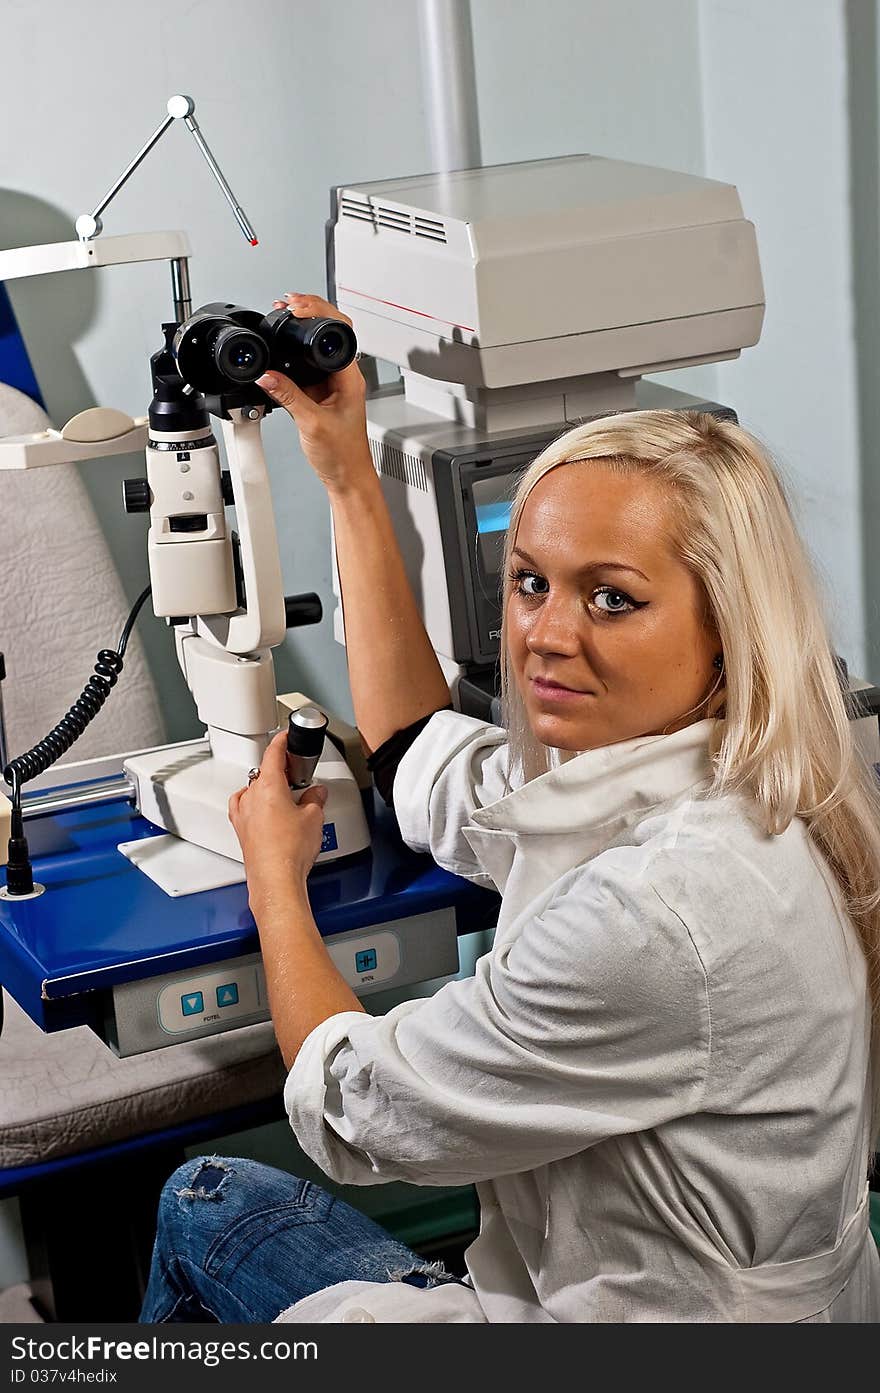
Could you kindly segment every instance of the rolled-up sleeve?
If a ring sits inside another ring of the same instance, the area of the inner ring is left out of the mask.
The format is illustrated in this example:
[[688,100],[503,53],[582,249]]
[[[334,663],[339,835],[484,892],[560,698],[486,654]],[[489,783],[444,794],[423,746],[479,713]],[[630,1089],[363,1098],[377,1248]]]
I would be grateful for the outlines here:
[[430,853],[437,864],[455,874],[491,886],[492,882],[484,873],[462,831],[474,811],[497,801],[510,790],[507,783],[508,753],[507,733],[502,729],[453,711],[438,711],[401,759],[394,781],[394,803],[402,838],[412,849]]
[[356,1185],[399,1179],[428,1185],[465,1184],[534,1168],[582,1150],[613,1135],[642,1130],[697,1109],[705,1086],[710,1044],[708,990],[701,961],[687,928],[644,877],[631,876],[627,856],[617,851],[569,874],[527,912],[499,949],[479,961],[474,978],[449,983],[430,999],[405,1003],[380,1018],[347,1012],[323,1022],[307,1039],[289,1075],[284,1095],[290,1122],[303,1149],[335,1180]]

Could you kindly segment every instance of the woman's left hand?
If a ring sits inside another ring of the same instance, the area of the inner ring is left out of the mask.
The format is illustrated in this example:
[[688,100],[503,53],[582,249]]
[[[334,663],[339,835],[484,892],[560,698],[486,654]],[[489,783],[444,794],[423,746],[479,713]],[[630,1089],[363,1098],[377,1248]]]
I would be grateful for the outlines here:
[[271,741],[264,754],[259,775],[249,786],[234,793],[229,801],[228,812],[242,849],[251,903],[275,891],[302,888],[321,847],[323,823],[323,808],[329,793],[325,786],[317,785],[308,788],[296,802],[288,784],[286,773],[286,732],[282,730]]

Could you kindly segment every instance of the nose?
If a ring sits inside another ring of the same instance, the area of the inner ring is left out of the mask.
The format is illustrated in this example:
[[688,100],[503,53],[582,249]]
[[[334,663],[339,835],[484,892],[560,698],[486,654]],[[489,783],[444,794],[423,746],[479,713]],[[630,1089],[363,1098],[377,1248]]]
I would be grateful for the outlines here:
[[563,597],[550,594],[535,613],[525,637],[526,646],[533,654],[543,657],[556,656],[570,657],[575,656],[579,650],[577,615],[573,606]]

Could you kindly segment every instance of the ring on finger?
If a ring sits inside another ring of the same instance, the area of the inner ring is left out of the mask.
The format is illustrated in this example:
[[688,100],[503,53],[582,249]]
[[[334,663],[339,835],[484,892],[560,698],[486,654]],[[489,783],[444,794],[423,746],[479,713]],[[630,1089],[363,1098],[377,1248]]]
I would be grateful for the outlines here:
[[251,768],[248,772],[248,788],[257,779],[259,778],[260,772],[260,768]]

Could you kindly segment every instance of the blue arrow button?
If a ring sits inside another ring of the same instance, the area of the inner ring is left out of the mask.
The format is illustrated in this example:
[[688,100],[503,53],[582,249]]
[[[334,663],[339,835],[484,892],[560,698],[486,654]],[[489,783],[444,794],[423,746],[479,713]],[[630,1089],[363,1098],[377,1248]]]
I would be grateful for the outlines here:
[[204,1011],[204,1005],[203,994],[200,990],[192,993],[186,994],[181,996],[181,1004],[182,1014],[185,1016],[200,1014]]
[[229,983],[217,987],[216,992],[217,1007],[224,1007],[238,1004],[239,1000],[239,995],[237,983]]

